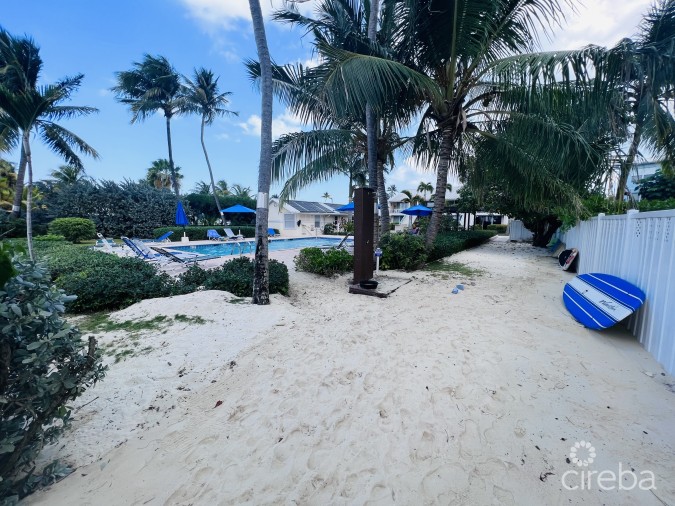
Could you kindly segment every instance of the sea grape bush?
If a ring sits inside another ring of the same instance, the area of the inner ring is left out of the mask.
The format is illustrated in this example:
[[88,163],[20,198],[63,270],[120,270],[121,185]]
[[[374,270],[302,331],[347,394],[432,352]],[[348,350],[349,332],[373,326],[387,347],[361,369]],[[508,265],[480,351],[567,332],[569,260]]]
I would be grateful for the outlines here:
[[337,249],[333,248],[325,250],[318,248],[303,248],[294,259],[296,270],[303,271],[330,277],[353,270],[353,258],[350,253],[342,249]]
[[57,218],[50,223],[48,228],[51,236],[61,236],[74,243],[78,243],[82,240],[93,239],[96,235],[96,227],[92,220],[84,218]]

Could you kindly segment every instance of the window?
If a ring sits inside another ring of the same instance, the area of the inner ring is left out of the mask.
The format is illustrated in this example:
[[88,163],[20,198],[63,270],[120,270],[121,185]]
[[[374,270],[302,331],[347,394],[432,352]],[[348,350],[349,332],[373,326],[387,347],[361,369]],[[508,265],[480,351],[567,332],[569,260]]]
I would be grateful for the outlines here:
[[293,229],[295,228],[295,224],[294,215],[292,214],[284,214],[284,228],[287,229]]
[[316,228],[320,228],[321,226],[321,215],[315,215],[315,221],[314,225]]

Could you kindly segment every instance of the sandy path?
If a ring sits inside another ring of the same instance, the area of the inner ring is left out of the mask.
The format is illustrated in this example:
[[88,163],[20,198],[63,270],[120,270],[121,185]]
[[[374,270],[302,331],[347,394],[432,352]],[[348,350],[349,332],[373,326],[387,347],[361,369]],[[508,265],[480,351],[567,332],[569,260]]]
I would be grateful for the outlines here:
[[[292,298],[277,302],[289,316],[267,327],[254,345],[236,356],[237,367],[221,369],[216,383],[207,382],[181,398],[159,426],[150,428],[49,489],[30,498],[30,503],[73,504],[366,504],[670,504],[675,503],[675,397],[673,381],[631,337],[622,331],[595,333],[578,326],[566,313],[559,294],[569,275],[556,268],[555,261],[528,246],[494,242],[451,258],[486,272],[464,291],[452,296],[451,289],[459,280],[426,273],[392,275],[415,278],[386,300],[347,294],[345,279],[325,280],[294,272]],[[654,472],[657,490],[564,490],[560,476],[575,468],[565,461],[571,444],[583,440],[592,441],[598,452],[592,469],[618,471],[618,466]]]

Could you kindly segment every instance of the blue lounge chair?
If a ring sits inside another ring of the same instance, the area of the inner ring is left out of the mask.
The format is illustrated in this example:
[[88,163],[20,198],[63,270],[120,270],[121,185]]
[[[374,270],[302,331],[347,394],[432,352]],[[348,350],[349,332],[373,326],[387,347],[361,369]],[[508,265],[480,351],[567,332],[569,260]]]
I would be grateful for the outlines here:
[[157,253],[150,250],[143,243],[134,241],[122,235],[121,240],[140,258],[147,261],[164,261],[165,257]]
[[207,238],[210,240],[222,241],[226,239],[218,233],[215,229],[208,229],[207,232]]
[[268,228],[268,236],[271,237],[278,237],[282,234],[276,233],[276,232],[274,228]]
[[232,240],[240,240],[244,239],[244,236],[240,234],[235,235],[231,229],[229,228],[224,228],[225,233],[227,237],[227,239]]
[[174,233],[173,231],[169,231],[164,234],[158,237],[153,241],[155,242],[170,242],[169,237]]

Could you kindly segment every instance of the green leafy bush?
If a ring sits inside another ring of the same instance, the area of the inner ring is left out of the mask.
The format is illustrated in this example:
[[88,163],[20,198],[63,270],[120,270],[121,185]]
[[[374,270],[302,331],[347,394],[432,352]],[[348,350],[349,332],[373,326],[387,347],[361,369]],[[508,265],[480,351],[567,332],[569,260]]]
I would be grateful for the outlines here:
[[49,233],[53,235],[60,235],[70,242],[77,243],[84,239],[93,239],[96,235],[96,228],[93,221],[85,218],[58,218],[49,223]]
[[487,230],[478,230],[474,231],[461,231],[443,234],[439,234],[436,239],[433,246],[428,254],[428,260],[432,261],[440,259],[470,248],[475,247],[487,241],[495,235],[495,231]]
[[383,270],[392,269],[402,269],[408,271],[414,270],[426,263],[427,255],[423,238],[421,236],[404,233],[388,233],[381,238],[380,247],[383,253],[380,262],[380,266]]
[[660,169],[654,174],[643,179],[640,183],[638,191],[639,194],[642,199],[651,200],[666,200],[675,198],[675,177],[673,176],[664,174]]
[[507,225],[503,224],[491,224],[487,226],[487,230],[491,230],[496,231],[498,234],[502,235],[506,233],[507,229]]
[[335,228],[333,224],[332,223],[328,223],[324,225],[323,232],[324,235],[331,235],[335,233]]
[[37,236],[33,238],[34,241],[41,242],[65,242],[66,238],[62,235],[47,234],[49,235],[47,235]]
[[303,248],[294,259],[296,270],[301,271],[308,272],[330,277],[339,274],[351,271],[353,268],[353,258],[350,253],[342,249],[337,249],[333,248],[325,250],[318,248]]
[[[207,290],[220,290],[229,292],[240,297],[251,297],[253,290],[254,262],[246,257],[239,257],[225,263],[220,267],[213,269],[205,270],[196,265],[191,267],[177,279],[175,293],[191,293],[201,286]],[[275,260],[269,260],[269,273],[270,293],[278,293],[286,295],[289,289],[289,279],[287,266]]]
[[0,346],[0,502],[12,503],[29,493],[32,485],[41,479],[32,476],[32,464],[44,445],[54,443],[60,432],[69,424],[71,412],[67,404],[104,376],[104,370],[92,336],[87,346],[78,331],[63,319],[64,305],[73,299],[51,285],[48,274],[42,266],[22,262],[15,258],[13,263],[18,275],[10,279],[0,291],[0,324],[3,336]]
[[[222,225],[213,226],[188,226],[184,228],[179,226],[165,227],[161,227],[157,228],[152,231],[153,237],[158,237],[169,231],[173,231],[175,233],[169,238],[173,241],[180,241],[180,237],[182,237],[184,232],[192,241],[201,240],[207,240],[207,230],[214,229],[222,236],[226,236],[225,235]],[[240,233],[245,237],[250,238],[255,237],[255,227],[251,226],[233,226],[235,227],[230,227],[235,234]]]
[[641,200],[638,204],[639,210],[643,212],[663,210],[671,209],[675,209],[675,198],[670,198],[663,200]]

